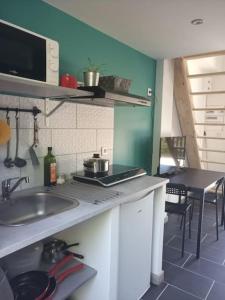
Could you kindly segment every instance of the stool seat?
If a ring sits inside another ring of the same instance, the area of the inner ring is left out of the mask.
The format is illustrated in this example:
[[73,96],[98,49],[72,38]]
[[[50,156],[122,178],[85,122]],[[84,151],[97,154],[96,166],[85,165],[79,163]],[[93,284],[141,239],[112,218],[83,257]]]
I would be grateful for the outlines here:
[[190,209],[191,205],[191,203],[184,203],[182,204],[170,202],[166,201],[165,206],[165,211],[168,213],[181,215],[185,215],[188,210]]

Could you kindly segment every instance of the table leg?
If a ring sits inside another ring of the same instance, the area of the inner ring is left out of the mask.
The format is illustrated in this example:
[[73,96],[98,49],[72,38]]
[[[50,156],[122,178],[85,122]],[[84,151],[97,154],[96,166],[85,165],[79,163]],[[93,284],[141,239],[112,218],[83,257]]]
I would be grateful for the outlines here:
[[199,259],[200,257],[201,240],[202,230],[202,223],[203,219],[204,205],[205,195],[204,191],[203,191],[201,196],[199,210],[199,214],[198,227],[197,244],[196,258]]

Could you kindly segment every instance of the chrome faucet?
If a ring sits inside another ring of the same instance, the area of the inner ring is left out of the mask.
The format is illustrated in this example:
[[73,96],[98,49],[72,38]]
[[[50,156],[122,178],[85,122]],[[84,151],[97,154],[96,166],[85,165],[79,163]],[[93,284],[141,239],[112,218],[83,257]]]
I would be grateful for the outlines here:
[[[17,177],[15,178],[10,178],[3,181],[2,182],[2,195],[3,201],[5,201],[9,200],[11,194],[24,180],[27,183],[29,183],[29,177],[20,177],[22,178]],[[11,181],[14,181],[12,180],[17,180],[15,184],[11,188]]]

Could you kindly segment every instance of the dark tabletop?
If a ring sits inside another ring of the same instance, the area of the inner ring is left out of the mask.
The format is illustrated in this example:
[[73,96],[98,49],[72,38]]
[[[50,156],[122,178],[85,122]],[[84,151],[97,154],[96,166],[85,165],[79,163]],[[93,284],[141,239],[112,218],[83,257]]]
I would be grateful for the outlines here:
[[205,191],[208,189],[220,179],[224,177],[225,177],[225,173],[207,170],[191,168],[183,168],[176,174],[168,176],[169,179],[171,183],[176,183],[185,185],[192,190]]

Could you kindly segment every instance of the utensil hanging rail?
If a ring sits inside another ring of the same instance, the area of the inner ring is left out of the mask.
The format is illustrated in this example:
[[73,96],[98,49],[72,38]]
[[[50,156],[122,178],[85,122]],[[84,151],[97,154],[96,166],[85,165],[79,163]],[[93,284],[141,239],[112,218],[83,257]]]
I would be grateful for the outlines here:
[[20,108],[4,107],[0,107],[0,111],[2,111],[11,112],[9,111],[18,112],[16,113],[21,112],[31,113],[35,116],[39,114],[40,112],[41,114],[41,110],[39,109],[35,106],[31,109],[24,109]]

